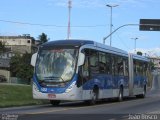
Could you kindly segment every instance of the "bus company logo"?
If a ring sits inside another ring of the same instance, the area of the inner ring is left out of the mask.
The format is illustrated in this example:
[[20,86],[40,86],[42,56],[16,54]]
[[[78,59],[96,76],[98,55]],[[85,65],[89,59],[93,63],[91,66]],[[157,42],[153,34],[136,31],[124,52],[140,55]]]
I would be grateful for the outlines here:
[[47,92],[47,88],[41,88],[41,91],[46,92]]

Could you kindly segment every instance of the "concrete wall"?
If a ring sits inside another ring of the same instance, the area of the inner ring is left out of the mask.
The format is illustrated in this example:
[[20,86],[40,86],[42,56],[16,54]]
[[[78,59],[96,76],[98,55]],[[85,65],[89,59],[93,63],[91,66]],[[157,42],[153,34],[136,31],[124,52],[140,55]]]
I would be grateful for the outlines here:
[[9,81],[10,83],[10,71],[4,70],[0,70],[0,75],[2,75],[6,77],[8,83]]
[[22,45],[31,46],[32,45],[32,41],[33,40],[22,37],[2,37],[4,38],[0,38],[0,42],[1,41],[5,43],[5,45],[12,45],[10,46],[17,45]]
[[10,46],[12,52],[13,50],[14,53],[18,52],[22,54],[27,53],[25,52],[30,53],[31,53],[31,46],[21,45],[12,45],[14,46]]

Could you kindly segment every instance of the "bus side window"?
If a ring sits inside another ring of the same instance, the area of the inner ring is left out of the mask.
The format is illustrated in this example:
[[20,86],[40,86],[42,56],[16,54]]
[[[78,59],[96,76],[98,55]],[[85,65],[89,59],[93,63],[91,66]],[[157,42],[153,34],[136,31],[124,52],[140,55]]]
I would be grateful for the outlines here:
[[85,61],[83,67],[83,74],[82,72],[83,76],[84,77],[89,77],[89,69],[88,60],[88,56],[86,56]]
[[118,75],[124,75],[124,66],[123,57],[118,57],[117,65],[118,71]]
[[115,75],[115,56],[113,55],[111,55],[111,67],[112,75]]
[[105,53],[101,52],[99,52],[99,72],[102,73],[106,73],[106,58]]
[[111,74],[112,71],[111,70],[112,65],[111,62],[111,55],[107,53],[106,56],[106,72],[107,74]]
[[143,71],[142,62],[137,60],[136,65],[137,75],[142,75],[143,73]]
[[125,76],[129,76],[128,65],[128,59],[126,58],[124,58],[124,66],[125,70],[124,68],[124,74]]
[[137,75],[137,67],[136,62],[137,64],[136,60],[133,60],[134,73],[134,75]]
[[147,62],[144,62],[144,76],[147,76],[148,69],[148,65]]
[[82,68],[82,73],[84,81],[88,80],[89,76],[89,57],[90,53],[88,52],[91,50],[88,49],[86,49],[84,50],[85,58],[84,64]]
[[119,75],[119,65],[118,64],[119,60],[119,56],[115,55],[114,58],[114,75]]
[[91,77],[98,73],[99,73],[99,69],[98,58],[98,52],[94,50],[90,50],[89,62],[90,74]]

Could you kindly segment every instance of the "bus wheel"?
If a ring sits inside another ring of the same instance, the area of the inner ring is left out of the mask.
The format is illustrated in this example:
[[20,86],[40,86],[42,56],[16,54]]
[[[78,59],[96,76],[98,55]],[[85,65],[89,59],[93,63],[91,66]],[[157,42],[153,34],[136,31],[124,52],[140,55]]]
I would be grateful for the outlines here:
[[54,106],[58,106],[60,104],[60,100],[50,100],[50,103]]
[[119,91],[118,100],[119,102],[123,101],[123,87],[121,86]]

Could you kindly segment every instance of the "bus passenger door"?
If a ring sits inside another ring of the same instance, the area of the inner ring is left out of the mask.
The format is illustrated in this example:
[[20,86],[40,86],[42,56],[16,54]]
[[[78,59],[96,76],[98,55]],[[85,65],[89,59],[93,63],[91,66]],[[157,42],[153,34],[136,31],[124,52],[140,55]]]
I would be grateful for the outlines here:
[[84,65],[82,67],[82,72],[81,70],[82,74],[82,98],[83,100],[88,99],[89,99],[90,94],[89,90],[89,86],[86,84],[89,79],[89,55],[88,57],[89,53],[89,50],[87,49],[83,52],[85,52],[85,58]]

